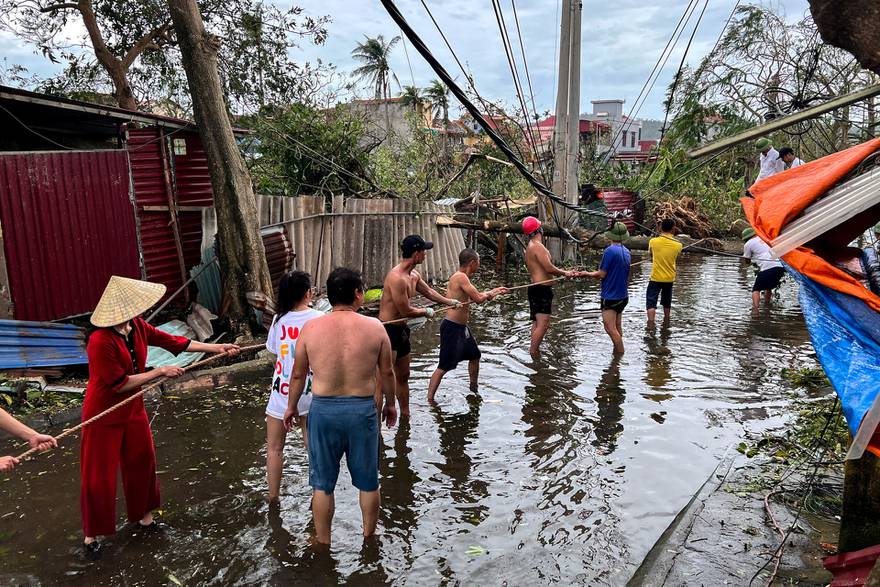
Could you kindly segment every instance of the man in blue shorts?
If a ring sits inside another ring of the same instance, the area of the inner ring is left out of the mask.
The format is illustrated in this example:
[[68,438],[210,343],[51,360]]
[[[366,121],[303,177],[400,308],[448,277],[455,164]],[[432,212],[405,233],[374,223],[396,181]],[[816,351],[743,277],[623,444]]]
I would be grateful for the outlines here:
[[763,292],[765,301],[768,305],[771,303],[773,290],[779,286],[785,273],[782,262],[777,259],[772,255],[769,245],[756,235],[755,230],[751,227],[744,229],[741,236],[744,243],[743,262],[753,262],[758,266],[759,270],[754,283],[752,293],[752,306],[755,311],[760,307],[761,293]]
[[626,225],[617,221],[605,234],[606,238],[613,243],[604,250],[599,270],[585,273],[586,276],[601,279],[601,308],[604,328],[613,342],[615,354],[624,354],[624,347],[622,333],[622,313],[628,302],[628,284],[631,261],[630,251],[621,243],[630,237]]
[[364,288],[359,272],[337,267],[327,278],[327,294],[332,307],[331,314],[308,321],[303,327],[297,342],[284,423],[288,431],[298,422],[297,406],[310,370],[312,374],[312,404],[310,409],[308,430],[309,482],[313,489],[312,506],[317,543],[330,544],[332,519],[335,507],[334,492],[342,459],[345,455],[353,485],[360,490],[360,503],[363,519],[363,535],[367,537],[375,534],[380,504],[378,473],[379,427],[374,396],[379,375],[384,397],[382,418],[389,427],[396,423],[395,387],[390,340],[380,321],[356,313],[363,301]]

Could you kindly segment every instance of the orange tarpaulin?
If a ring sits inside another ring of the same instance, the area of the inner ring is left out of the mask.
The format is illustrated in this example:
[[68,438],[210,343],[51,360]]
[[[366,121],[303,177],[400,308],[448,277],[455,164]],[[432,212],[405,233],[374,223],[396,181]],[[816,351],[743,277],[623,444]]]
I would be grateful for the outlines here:
[[[763,240],[769,243],[779,235],[785,225],[799,215],[807,207],[825,194],[852,171],[868,156],[880,149],[880,137],[848,149],[805,164],[762,180],[749,190],[754,198],[742,198],[741,202],[748,221]],[[863,300],[875,311],[880,312],[880,298],[868,290],[854,278],[814,253],[811,249],[802,246],[782,256],[783,260],[795,270],[819,283],[837,291],[851,295]]]

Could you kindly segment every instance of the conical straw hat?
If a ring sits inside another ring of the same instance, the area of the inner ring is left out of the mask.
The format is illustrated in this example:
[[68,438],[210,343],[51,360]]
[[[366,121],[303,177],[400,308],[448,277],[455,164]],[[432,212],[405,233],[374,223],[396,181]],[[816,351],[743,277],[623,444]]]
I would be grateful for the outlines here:
[[109,327],[124,323],[138,316],[157,303],[167,290],[165,285],[116,276],[111,277],[91,317],[91,323],[98,327]]

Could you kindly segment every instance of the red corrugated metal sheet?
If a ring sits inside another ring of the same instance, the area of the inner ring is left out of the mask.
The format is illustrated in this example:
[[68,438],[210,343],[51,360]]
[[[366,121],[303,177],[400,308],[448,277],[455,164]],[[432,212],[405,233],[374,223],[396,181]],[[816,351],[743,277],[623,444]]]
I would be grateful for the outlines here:
[[[176,139],[185,141],[186,154],[174,154],[173,144],[168,150],[172,155],[175,189],[178,206],[194,206],[209,207],[213,206],[213,190],[205,154],[198,133],[180,132],[171,137],[172,142]],[[187,269],[199,263],[201,259],[200,247],[202,235],[202,224],[201,213],[196,211],[181,211],[179,215],[182,245]]]
[[[157,128],[128,130],[128,148],[138,212],[145,265],[148,279],[165,284],[171,292],[177,290],[183,282],[171,216],[168,211],[148,211],[144,207],[153,206],[168,208],[168,196],[164,177],[162,139]],[[170,140],[167,150],[170,159],[169,164],[173,177],[172,193],[178,207],[209,207],[213,205],[213,194],[205,156],[198,133],[182,131],[166,134],[164,140]],[[200,246],[202,233],[201,212],[181,209],[178,213],[179,232],[186,269],[199,264],[201,255]],[[183,139],[186,144],[186,155],[174,155],[173,143],[174,139]]]
[[[605,203],[606,209],[609,213],[620,212],[627,210],[633,210],[636,193],[631,191],[615,190],[610,191],[602,191],[601,196]],[[626,225],[631,234],[635,231],[636,227],[633,217],[628,216],[621,219]]]
[[271,228],[263,229],[261,233],[273,288],[277,294],[280,281],[284,274],[292,269],[294,256],[292,246],[283,227],[280,226]]
[[140,274],[134,216],[129,196],[128,164],[125,151],[105,150],[99,151],[48,152],[0,154],[0,217],[15,318],[25,320],[51,320],[87,312],[93,310],[111,274],[140,278]]

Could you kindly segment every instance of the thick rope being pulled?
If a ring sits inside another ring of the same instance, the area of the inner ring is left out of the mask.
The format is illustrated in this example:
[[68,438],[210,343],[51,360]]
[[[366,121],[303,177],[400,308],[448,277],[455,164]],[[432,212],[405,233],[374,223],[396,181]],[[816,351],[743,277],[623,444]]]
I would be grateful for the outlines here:
[[[143,388],[138,392],[123,400],[115,404],[109,408],[71,428],[65,430],[55,437],[57,441],[60,440],[80,430],[98,420],[128,404],[148,392],[173,379],[168,377],[162,377],[161,379]],[[192,364],[183,369],[184,373],[194,370],[223,357],[231,356],[231,352],[225,352],[216,354]],[[265,348],[265,344],[258,344],[240,348],[238,352],[242,353]],[[36,448],[32,448],[15,457],[19,460],[23,460],[40,451]]]

